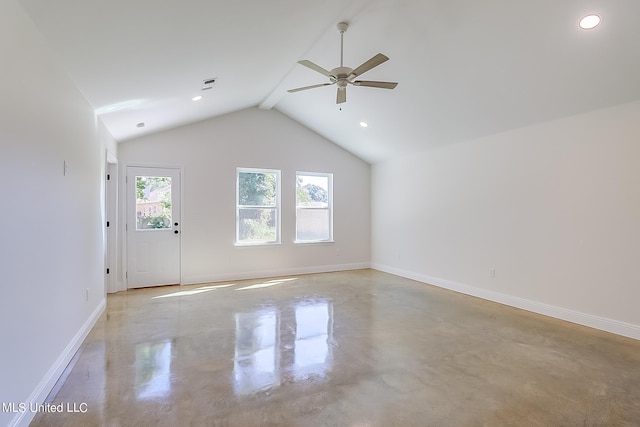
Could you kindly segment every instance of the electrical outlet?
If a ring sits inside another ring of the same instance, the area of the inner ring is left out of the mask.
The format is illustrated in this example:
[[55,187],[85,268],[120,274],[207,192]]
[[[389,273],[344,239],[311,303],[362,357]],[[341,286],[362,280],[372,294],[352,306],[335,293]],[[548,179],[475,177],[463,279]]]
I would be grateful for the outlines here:
[[489,271],[489,277],[491,278],[495,278],[495,268],[491,268]]

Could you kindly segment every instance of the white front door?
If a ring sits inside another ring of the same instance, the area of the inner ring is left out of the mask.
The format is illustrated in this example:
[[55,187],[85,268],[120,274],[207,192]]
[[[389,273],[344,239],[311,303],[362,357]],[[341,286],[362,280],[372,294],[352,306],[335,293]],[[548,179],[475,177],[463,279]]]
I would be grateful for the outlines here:
[[127,278],[128,288],[134,288],[172,284],[180,284],[181,247],[180,187],[181,170],[173,168],[139,167],[127,167]]

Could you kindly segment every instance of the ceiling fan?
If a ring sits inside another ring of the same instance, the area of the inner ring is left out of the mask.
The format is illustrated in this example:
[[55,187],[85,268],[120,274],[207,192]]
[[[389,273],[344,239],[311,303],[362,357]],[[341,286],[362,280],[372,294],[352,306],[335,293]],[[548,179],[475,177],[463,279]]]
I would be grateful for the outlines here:
[[340,22],[337,26],[341,39],[340,66],[329,71],[308,60],[302,60],[297,62],[329,78],[330,82],[297,88],[288,90],[289,93],[297,92],[315,88],[337,84],[337,98],[336,103],[339,104],[346,102],[346,89],[347,85],[362,86],[389,89],[394,89],[398,83],[393,82],[354,80],[354,79],[390,59],[380,52],[356,68],[352,69],[343,65],[343,42],[344,34],[348,27],[348,23]]

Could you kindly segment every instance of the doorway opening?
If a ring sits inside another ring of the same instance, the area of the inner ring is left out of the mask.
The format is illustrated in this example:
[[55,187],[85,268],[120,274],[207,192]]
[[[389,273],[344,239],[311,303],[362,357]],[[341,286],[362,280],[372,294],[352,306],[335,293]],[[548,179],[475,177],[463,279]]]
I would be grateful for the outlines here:
[[128,166],[126,176],[127,199],[126,210],[127,260],[127,288],[181,284],[181,168],[171,168]]

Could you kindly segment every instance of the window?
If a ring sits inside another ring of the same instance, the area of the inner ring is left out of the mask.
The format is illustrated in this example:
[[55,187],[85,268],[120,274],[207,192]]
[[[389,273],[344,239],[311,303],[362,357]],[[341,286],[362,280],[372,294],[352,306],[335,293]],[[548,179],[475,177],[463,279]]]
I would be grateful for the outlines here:
[[163,229],[171,228],[172,215],[171,202],[171,177],[136,176],[136,230]]
[[237,201],[236,224],[236,243],[242,245],[280,243],[280,170],[237,168]]
[[332,190],[333,178],[332,174],[297,172],[296,177],[296,242],[325,242],[332,241],[333,237],[332,231]]

